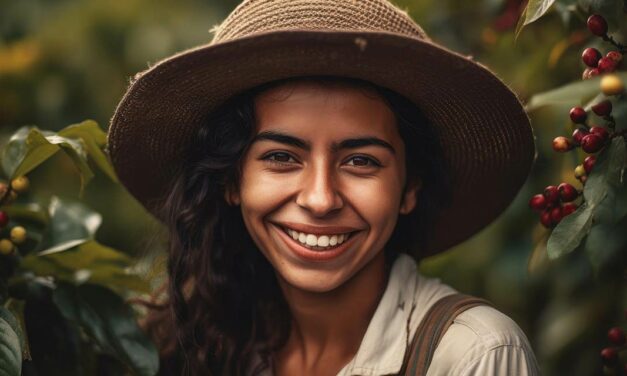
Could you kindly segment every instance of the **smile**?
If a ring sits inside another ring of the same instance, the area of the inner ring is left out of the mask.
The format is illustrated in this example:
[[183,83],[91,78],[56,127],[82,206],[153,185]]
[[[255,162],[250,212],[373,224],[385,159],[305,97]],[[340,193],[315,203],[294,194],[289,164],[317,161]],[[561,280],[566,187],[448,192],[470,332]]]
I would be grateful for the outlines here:
[[339,256],[349,249],[354,242],[353,240],[354,236],[358,231],[343,234],[323,235],[316,235],[304,233],[280,226],[275,226],[283,239],[290,249],[298,256],[308,261],[322,262],[331,260]]
[[293,240],[297,241],[307,248],[315,250],[322,250],[331,249],[344,243],[353,233],[336,234],[322,235],[318,235],[301,232],[285,227],[283,229]]

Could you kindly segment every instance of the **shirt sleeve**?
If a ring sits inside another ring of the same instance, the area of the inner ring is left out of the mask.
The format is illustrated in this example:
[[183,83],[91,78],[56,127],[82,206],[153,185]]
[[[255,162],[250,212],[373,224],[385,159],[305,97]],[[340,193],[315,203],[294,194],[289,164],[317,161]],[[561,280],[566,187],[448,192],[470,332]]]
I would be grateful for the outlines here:
[[480,357],[466,366],[465,369],[461,369],[460,376],[498,376],[502,375],[535,376],[539,375],[538,367],[534,355],[527,352],[525,348],[511,345],[504,345],[489,350]]

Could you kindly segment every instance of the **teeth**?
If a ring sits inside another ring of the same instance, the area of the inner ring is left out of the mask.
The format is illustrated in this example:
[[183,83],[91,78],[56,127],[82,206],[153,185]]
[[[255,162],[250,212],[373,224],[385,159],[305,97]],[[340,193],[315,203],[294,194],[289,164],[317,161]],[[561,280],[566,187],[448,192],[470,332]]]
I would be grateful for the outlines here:
[[299,241],[303,245],[311,247],[326,247],[333,246],[341,244],[349,238],[349,234],[330,235],[324,235],[318,236],[311,234],[304,233],[295,231],[291,229],[285,229],[290,236],[295,240]]

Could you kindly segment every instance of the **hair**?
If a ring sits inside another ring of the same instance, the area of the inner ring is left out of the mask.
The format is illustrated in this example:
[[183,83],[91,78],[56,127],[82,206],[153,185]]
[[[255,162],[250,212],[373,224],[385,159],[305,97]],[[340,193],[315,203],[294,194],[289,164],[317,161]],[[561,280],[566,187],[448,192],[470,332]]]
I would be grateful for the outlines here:
[[252,365],[256,353],[262,361],[254,374],[269,365],[269,357],[286,343],[290,329],[290,312],[278,285],[272,266],[258,249],[245,227],[239,206],[230,206],[223,197],[227,187],[237,187],[241,173],[240,163],[255,133],[255,98],[260,93],[290,81],[306,79],[324,85],[343,84],[362,89],[366,93],[374,91],[394,111],[399,132],[405,144],[406,156],[406,189],[410,179],[421,178],[416,207],[411,213],[399,216],[396,226],[385,247],[387,266],[401,252],[410,254],[420,260],[419,249],[427,244],[435,215],[450,202],[450,187],[449,170],[436,132],[416,105],[398,93],[362,80],[343,77],[318,76],[286,79],[265,84],[235,95],[209,114],[192,141],[183,169],[177,175],[162,208],[169,239],[166,281],[161,291],[165,293],[166,301],[157,305],[156,299],[146,304],[150,310],[141,324],[159,348],[161,362],[160,375],[178,374],[243,375]]

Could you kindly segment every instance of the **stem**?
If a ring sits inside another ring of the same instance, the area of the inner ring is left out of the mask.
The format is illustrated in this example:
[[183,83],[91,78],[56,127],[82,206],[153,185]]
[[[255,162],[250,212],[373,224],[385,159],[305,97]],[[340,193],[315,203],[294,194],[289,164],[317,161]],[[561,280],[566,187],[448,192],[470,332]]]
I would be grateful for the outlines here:
[[7,188],[5,192],[0,199],[0,206],[4,205],[13,190],[10,183],[7,184]]
[[612,37],[607,34],[605,34],[602,38],[604,39],[602,40],[609,42],[619,49],[619,52],[624,55],[625,54],[627,53],[627,47],[615,41]]

